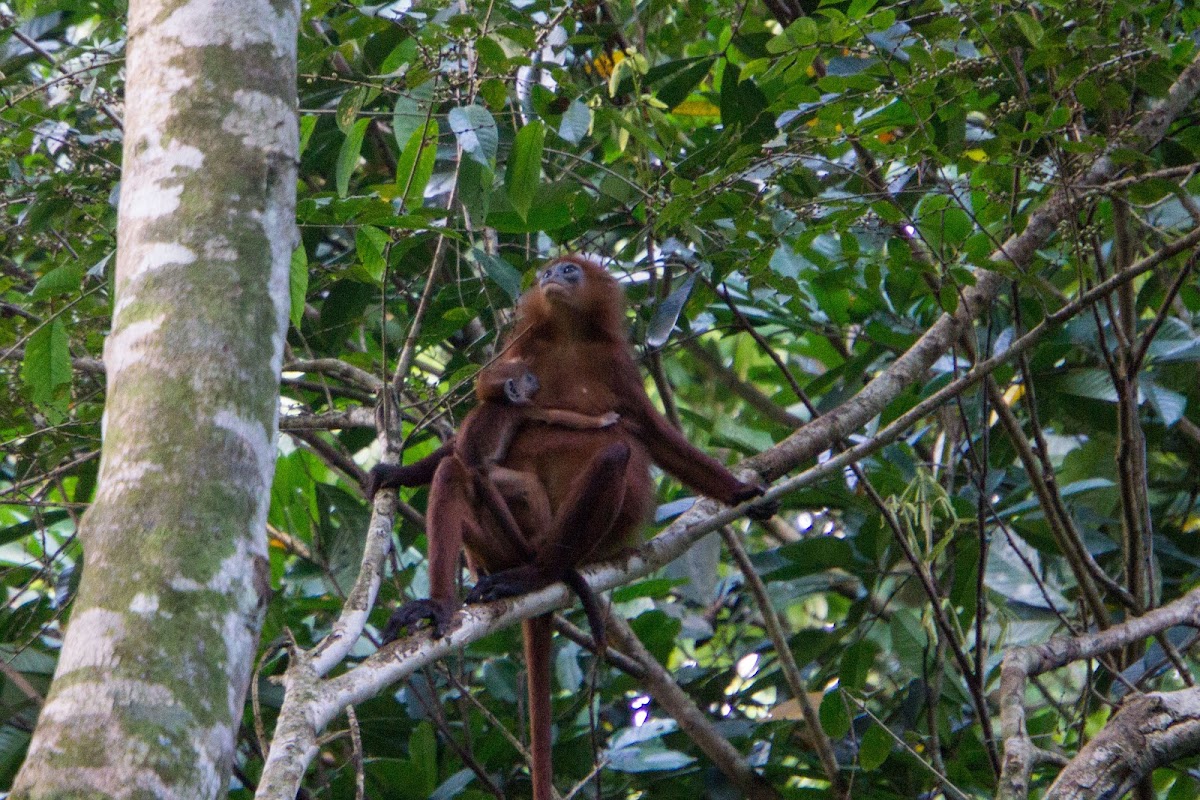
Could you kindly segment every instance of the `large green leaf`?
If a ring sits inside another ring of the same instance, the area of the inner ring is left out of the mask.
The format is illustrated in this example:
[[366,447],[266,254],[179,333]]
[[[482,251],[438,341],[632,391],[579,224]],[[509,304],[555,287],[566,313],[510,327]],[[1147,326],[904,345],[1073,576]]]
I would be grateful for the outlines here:
[[336,183],[338,195],[343,198],[347,195],[351,176],[357,167],[366,130],[370,123],[370,119],[358,119],[347,131],[340,150],[337,161]]
[[35,331],[29,338],[22,367],[22,377],[34,403],[44,410],[60,413],[64,411],[72,376],[71,358],[67,330],[61,318],[55,317]]
[[545,130],[541,122],[535,120],[523,127],[517,134],[508,162],[505,174],[505,184],[508,197],[514,209],[522,219],[527,219],[529,211],[533,204],[540,183]]

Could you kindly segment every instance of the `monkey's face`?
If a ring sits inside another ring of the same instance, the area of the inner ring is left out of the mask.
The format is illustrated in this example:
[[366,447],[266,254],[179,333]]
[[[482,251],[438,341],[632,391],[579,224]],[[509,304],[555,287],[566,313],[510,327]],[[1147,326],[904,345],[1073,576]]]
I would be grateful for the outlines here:
[[584,271],[579,265],[569,261],[558,261],[550,264],[541,271],[538,276],[538,285],[544,297],[552,303],[565,305],[573,307],[578,305],[579,290],[583,286],[585,279]]
[[510,404],[520,406],[530,404],[532,396],[540,389],[540,383],[533,373],[526,371],[517,376],[509,378],[504,382],[504,392]]

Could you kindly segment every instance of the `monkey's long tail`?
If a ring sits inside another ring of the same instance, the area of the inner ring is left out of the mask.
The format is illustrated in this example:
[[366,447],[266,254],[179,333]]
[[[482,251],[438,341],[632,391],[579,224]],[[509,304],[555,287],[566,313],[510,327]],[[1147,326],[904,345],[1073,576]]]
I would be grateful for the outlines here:
[[551,615],[543,615],[523,621],[523,638],[527,675],[528,704],[530,721],[531,774],[533,789],[532,800],[552,800],[551,724]]

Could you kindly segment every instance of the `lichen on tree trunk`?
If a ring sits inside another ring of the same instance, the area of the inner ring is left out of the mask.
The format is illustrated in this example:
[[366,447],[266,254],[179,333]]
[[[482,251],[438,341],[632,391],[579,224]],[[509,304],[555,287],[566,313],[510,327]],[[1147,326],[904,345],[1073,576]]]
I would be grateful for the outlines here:
[[112,329],[104,350],[108,381],[102,459],[97,494],[79,530],[85,554],[82,578],[51,690],[11,796],[17,798],[76,796],[211,798],[225,793],[269,582],[264,526],[274,470],[278,385],[288,313],[290,255],[296,242],[294,215],[297,150],[296,43],[299,4],[293,0],[158,2],[134,0],[130,5],[124,152]]

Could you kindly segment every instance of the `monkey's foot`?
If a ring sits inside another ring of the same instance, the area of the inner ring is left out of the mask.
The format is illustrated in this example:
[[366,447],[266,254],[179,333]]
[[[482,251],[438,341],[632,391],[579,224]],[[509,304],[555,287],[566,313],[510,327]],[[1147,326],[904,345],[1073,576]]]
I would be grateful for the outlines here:
[[546,586],[550,581],[545,578],[540,570],[532,566],[522,566],[482,576],[478,580],[468,593],[466,599],[466,603],[483,603],[523,594]]
[[397,639],[400,630],[406,628],[414,630],[419,623],[428,621],[435,639],[442,637],[448,628],[453,611],[441,603],[432,599],[422,599],[407,603],[393,612],[382,632],[383,644]]

